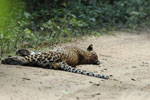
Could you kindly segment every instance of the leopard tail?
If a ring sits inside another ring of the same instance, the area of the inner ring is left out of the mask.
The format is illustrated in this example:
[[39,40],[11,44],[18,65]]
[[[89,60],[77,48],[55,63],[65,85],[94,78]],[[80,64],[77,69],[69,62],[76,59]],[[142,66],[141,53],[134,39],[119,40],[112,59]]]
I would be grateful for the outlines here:
[[80,74],[94,77],[99,78],[105,79],[109,79],[109,76],[105,75],[96,74],[92,72],[84,71],[86,70],[77,69],[64,63],[61,63],[60,65],[60,69],[66,71]]

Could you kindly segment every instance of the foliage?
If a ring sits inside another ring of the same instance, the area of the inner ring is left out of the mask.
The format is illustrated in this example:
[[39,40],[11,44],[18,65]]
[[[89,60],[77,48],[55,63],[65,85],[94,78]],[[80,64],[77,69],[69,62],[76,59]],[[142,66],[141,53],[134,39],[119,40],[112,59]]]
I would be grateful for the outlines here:
[[[86,23],[90,28],[94,28],[98,25],[102,27],[111,26],[115,25],[117,27],[124,26],[124,25],[133,27],[136,24],[142,23],[144,19],[149,17],[150,15],[150,11],[149,13],[150,7],[149,8],[150,1],[144,0],[91,0],[93,1],[87,0],[43,0],[44,1],[39,0],[35,0],[32,2],[28,2],[28,5],[32,5],[32,7],[33,8],[29,8],[29,12],[33,14],[32,18],[33,23],[36,22],[36,23],[32,25],[35,26],[38,24],[45,22],[54,18],[63,18],[69,15],[70,16],[75,16],[76,20],[78,20]],[[40,7],[33,6],[34,5],[38,5]]]
[[32,38],[30,34],[28,34],[27,30],[26,32],[27,28],[25,27],[27,27],[29,23],[28,24],[28,19],[24,17],[26,17],[24,12],[25,8],[24,3],[17,0],[0,0],[0,10],[1,8],[0,15],[0,57],[4,56],[2,55],[4,54],[14,50],[17,49],[18,46],[23,43],[24,39],[26,41],[28,41],[29,38]]
[[122,27],[133,28],[146,22],[150,17],[150,1],[146,0],[0,0],[0,10],[1,8],[0,17],[0,52],[1,56],[4,54],[14,50],[18,48],[24,48],[28,47],[32,48],[43,47],[47,45],[52,45],[56,43],[62,42],[66,40],[70,40],[70,37],[76,37],[85,35],[90,34],[99,35],[104,30],[103,34],[108,30],[117,29]]

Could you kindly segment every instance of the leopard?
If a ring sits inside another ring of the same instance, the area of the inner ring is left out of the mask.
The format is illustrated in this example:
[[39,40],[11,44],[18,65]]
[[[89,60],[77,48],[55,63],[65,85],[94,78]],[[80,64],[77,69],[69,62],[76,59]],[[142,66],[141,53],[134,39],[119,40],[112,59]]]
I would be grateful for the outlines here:
[[74,73],[90,76],[98,78],[107,79],[109,79],[109,77],[108,75],[104,75],[95,73],[80,69],[76,68],[77,65],[87,64],[100,65],[100,61],[98,60],[98,56],[96,52],[93,49],[93,44],[90,44],[86,49],[82,49],[78,47],[71,46],[67,46],[50,50],[49,51],[41,52],[36,52],[25,49],[21,49],[16,51],[16,55],[18,56],[13,56],[2,59],[2,64],[17,65],[29,66],[33,66],[45,68],[52,69],[61,70]]

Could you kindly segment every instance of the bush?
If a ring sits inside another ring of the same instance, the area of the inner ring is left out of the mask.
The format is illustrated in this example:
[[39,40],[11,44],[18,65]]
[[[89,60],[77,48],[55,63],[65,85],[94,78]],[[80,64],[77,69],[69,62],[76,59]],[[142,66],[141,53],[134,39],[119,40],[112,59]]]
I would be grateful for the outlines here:
[[16,50],[18,48],[34,48],[43,47],[47,45],[52,45],[56,43],[62,42],[66,40],[70,40],[70,37],[76,37],[85,35],[89,34],[99,35],[102,30],[106,31],[108,30],[122,28],[120,27],[134,28],[146,22],[146,21],[150,16],[150,1],[146,0],[0,0],[0,10],[1,8],[0,17],[0,22],[1,20],[0,27],[0,52],[1,56],[6,53]]

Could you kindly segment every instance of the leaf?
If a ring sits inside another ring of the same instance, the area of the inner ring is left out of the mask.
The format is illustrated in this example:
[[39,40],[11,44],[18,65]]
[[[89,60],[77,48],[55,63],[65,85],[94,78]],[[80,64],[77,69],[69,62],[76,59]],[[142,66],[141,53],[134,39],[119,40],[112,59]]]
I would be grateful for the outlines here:
[[62,90],[61,92],[66,95],[70,94],[69,93],[69,92]]
[[25,19],[26,17],[27,19],[31,16],[30,13],[26,12],[24,12]]
[[97,20],[94,18],[90,18],[90,21],[95,22]]
[[135,11],[132,11],[131,14],[134,15],[139,15],[139,12]]
[[4,37],[4,35],[2,34],[0,34],[0,39],[3,39]]

